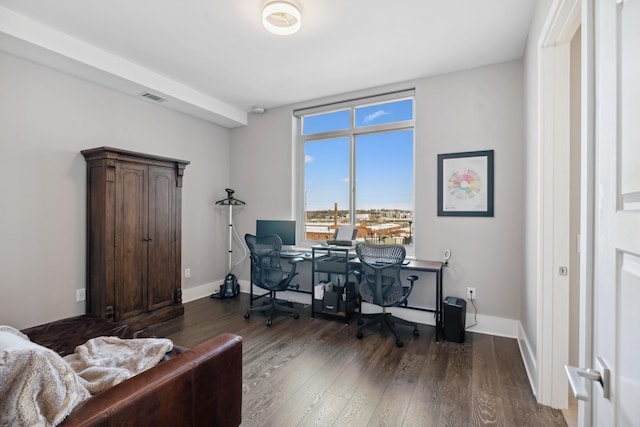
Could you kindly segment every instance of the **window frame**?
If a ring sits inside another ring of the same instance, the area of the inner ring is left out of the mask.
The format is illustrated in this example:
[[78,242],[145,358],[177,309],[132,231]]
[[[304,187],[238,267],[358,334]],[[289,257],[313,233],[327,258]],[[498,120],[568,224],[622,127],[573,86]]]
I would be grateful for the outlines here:
[[[413,130],[413,190],[414,194],[412,198],[413,206],[413,223],[415,227],[415,165],[416,161],[415,124],[415,90],[409,90],[369,97],[300,110],[294,111],[294,148],[298,155],[293,157],[297,160],[294,169],[298,184],[295,188],[296,194],[293,207],[298,219],[298,241],[306,247],[317,245],[318,241],[306,239],[305,226],[305,198],[304,194],[306,178],[305,173],[305,143],[342,138],[349,138],[349,177],[348,204],[350,224],[356,225],[356,201],[357,191],[355,177],[355,164],[356,140],[359,136],[408,130]],[[412,118],[408,120],[356,127],[356,112],[358,108],[405,100],[412,99]],[[309,134],[303,134],[304,129],[303,124],[304,117],[329,113],[346,109],[350,110],[350,128]],[[405,246],[413,253],[415,246],[415,239],[413,244]]]

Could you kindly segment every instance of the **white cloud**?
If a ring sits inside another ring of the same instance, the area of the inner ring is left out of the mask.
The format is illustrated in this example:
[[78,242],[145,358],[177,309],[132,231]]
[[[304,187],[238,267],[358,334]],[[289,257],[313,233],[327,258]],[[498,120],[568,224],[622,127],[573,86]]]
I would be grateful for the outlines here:
[[308,163],[312,163],[314,161],[313,157],[309,155],[305,155],[305,164]]
[[372,121],[382,116],[391,114],[390,112],[383,110],[379,110],[375,112],[368,115],[364,118],[364,123],[367,123]]
[[348,184],[349,182],[349,178],[347,177],[342,179],[342,183]]

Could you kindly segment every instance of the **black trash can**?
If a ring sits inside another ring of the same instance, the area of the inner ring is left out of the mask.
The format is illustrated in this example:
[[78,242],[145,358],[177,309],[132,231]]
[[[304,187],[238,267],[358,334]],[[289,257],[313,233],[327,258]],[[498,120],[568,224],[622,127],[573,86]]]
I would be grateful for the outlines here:
[[465,334],[466,304],[466,300],[461,298],[448,296],[444,299],[443,316],[444,326],[443,337],[445,341],[448,341],[460,343],[464,342]]

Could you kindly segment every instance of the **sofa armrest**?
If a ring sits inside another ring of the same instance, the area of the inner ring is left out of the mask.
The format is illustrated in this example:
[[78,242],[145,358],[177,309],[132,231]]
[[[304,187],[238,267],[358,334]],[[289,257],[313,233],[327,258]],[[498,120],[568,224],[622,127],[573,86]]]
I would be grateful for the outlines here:
[[162,425],[183,426],[238,426],[241,422],[242,392],[242,338],[236,335],[224,333],[192,348],[83,402],[74,409],[61,425],[66,426]]

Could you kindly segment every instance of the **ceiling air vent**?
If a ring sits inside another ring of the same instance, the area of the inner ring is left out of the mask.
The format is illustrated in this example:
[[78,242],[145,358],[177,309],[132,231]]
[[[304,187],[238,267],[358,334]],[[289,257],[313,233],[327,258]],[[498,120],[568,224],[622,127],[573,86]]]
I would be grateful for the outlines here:
[[159,96],[146,92],[148,93],[143,93],[139,95],[141,96],[156,102],[160,102],[161,103],[166,101],[167,100]]

